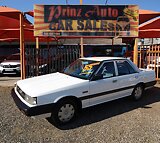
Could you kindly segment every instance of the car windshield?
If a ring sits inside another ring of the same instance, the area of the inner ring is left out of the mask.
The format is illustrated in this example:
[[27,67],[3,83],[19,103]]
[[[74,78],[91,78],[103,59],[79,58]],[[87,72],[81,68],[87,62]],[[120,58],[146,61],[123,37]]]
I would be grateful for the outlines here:
[[6,60],[20,60],[20,55],[16,54],[18,55],[11,55],[6,58]]
[[88,80],[92,74],[92,73],[96,71],[99,66],[100,62],[98,61],[96,61],[88,60],[79,59],[77,60],[68,66],[64,71],[65,74],[79,78]]

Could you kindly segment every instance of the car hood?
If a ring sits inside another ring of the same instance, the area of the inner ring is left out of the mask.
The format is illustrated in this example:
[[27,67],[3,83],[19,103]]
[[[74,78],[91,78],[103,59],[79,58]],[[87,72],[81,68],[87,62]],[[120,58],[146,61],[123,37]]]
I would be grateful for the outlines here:
[[6,60],[4,61],[0,64],[5,65],[10,65],[8,64],[12,65],[15,65],[20,64],[20,61],[18,60]]
[[17,87],[18,85],[20,89],[28,95],[35,97],[44,95],[66,90],[71,89],[78,84],[80,84],[87,81],[86,80],[82,79],[81,79],[74,77],[61,73],[57,72],[58,73],[49,74],[41,76],[30,78],[18,81],[17,83]]

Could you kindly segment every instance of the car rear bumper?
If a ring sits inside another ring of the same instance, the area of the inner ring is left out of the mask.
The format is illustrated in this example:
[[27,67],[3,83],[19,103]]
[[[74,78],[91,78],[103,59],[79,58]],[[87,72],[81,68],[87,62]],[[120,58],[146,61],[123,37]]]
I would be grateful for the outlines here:
[[14,89],[12,89],[11,94],[14,101],[17,106],[21,112],[25,114],[25,115],[30,117],[31,116],[36,116],[44,114],[51,113],[55,105],[53,104],[49,104],[43,105],[32,107],[27,106],[26,104],[21,101],[15,92]]
[[157,82],[156,80],[154,81],[153,81],[145,83],[145,88],[153,87]]

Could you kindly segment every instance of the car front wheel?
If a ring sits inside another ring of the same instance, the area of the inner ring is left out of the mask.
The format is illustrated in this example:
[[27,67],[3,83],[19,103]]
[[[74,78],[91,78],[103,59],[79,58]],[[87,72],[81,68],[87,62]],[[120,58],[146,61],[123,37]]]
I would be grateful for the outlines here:
[[75,102],[71,100],[61,100],[63,101],[59,101],[56,105],[55,108],[52,113],[51,118],[55,125],[59,125],[68,123],[69,122],[75,118],[77,114],[78,108]]

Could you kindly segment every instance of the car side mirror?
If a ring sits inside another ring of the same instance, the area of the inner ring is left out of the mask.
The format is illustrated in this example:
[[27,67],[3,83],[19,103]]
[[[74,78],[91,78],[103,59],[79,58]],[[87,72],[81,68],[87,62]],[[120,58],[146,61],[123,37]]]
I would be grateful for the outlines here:
[[92,81],[103,79],[103,75],[101,74],[99,75],[98,73],[97,75],[95,74],[92,79]]

